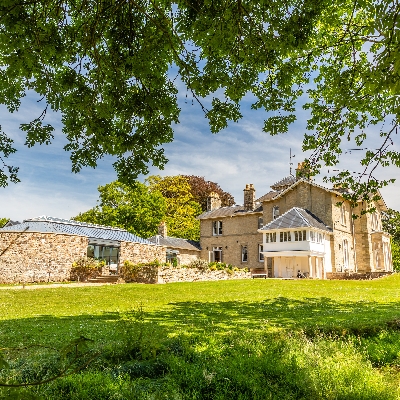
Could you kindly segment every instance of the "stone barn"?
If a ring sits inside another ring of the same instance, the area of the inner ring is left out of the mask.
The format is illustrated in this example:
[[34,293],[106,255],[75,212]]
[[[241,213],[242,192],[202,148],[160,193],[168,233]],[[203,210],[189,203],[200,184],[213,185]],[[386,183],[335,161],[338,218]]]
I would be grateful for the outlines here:
[[72,263],[86,256],[104,260],[109,269],[116,273],[126,260],[136,263],[143,262],[150,262],[155,260],[164,261],[166,257],[165,247],[150,242],[122,229],[50,217],[44,216],[25,220],[21,223],[0,229],[0,282],[4,283],[23,282],[30,282],[65,281],[69,280]]

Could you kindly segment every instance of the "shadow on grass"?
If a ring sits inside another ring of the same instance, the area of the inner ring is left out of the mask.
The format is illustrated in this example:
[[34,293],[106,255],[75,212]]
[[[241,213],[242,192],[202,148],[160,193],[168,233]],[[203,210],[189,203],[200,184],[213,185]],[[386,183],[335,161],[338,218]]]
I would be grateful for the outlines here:
[[[383,329],[400,329],[400,303],[350,302],[338,302],[326,297],[316,298],[292,299],[284,297],[277,297],[258,302],[213,302],[209,301],[203,302],[194,301],[170,303],[161,310],[151,311],[144,310],[144,320],[162,329],[166,334],[177,333],[195,334],[207,331],[217,334],[225,334],[229,332],[241,332],[251,330],[272,330],[303,331],[307,334],[324,333],[342,335],[353,333],[357,335],[372,335]],[[97,341],[108,341],[119,334],[115,330],[116,322],[124,315],[117,312],[107,312],[99,315],[86,315],[59,317],[44,315],[27,318],[0,321],[0,338],[4,347],[22,343],[62,343],[81,335],[89,337]]]

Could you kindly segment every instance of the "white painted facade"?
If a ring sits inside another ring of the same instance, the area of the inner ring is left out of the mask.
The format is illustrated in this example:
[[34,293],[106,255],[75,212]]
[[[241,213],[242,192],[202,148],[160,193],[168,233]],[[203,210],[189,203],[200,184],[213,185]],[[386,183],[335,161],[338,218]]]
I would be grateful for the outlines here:
[[[331,249],[330,233],[316,228],[309,227],[305,228],[278,229],[266,230],[259,230],[263,235],[263,252],[265,265],[265,269],[267,269],[268,258],[272,258],[272,269],[273,277],[280,278],[295,278],[299,272],[304,276],[312,278],[326,279],[326,272],[332,272]],[[299,232],[305,232],[305,239],[299,240]],[[275,235],[276,241],[271,241],[271,234]]]

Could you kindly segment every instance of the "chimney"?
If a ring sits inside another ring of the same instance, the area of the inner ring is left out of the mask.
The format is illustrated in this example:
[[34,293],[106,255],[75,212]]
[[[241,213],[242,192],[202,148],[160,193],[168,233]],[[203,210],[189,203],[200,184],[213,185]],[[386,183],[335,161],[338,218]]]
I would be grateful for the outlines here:
[[158,227],[158,235],[159,235],[163,237],[167,237],[167,227],[165,221],[162,221]]
[[253,184],[246,184],[246,188],[244,190],[244,207],[246,211],[254,210],[255,208],[255,189]]
[[219,193],[211,192],[208,197],[207,200],[207,211],[212,211],[221,207],[221,200],[218,194]]

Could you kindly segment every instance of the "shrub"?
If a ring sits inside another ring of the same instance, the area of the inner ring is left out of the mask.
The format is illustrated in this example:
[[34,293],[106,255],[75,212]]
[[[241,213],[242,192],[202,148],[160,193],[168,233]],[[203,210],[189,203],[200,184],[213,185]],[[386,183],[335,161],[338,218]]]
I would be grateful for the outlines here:
[[135,264],[128,260],[125,260],[120,272],[121,277],[127,282],[135,282],[154,283],[157,281],[158,267],[162,264],[157,260],[152,262]]
[[94,258],[88,257],[84,257],[74,262],[73,262],[70,274],[70,279],[72,280],[85,281],[90,278],[93,278],[101,274],[102,268],[105,264],[105,261],[100,261]]
[[207,270],[209,267],[209,263],[206,261],[202,259],[198,259],[191,261],[191,263],[187,266],[190,268],[196,268],[203,271]]

